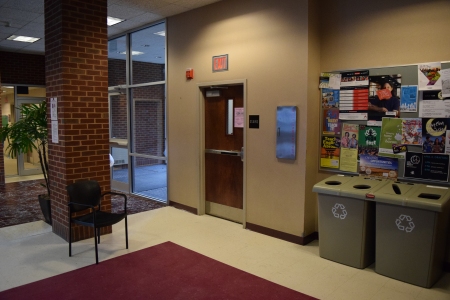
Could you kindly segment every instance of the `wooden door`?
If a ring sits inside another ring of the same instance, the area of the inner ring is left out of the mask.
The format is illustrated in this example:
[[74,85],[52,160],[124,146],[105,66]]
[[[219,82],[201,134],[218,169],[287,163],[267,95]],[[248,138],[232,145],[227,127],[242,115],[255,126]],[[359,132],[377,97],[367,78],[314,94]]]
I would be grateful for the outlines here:
[[[206,213],[232,220],[238,222],[242,222],[243,196],[243,163],[241,158],[243,147],[243,127],[235,127],[234,113],[236,109],[243,108],[243,85],[236,85],[234,86],[224,86],[219,89],[220,93],[220,97],[206,97],[206,90],[203,91],[205,102],[205,189]],[[232,132],[227,132],[227,128],[231,128]],[[232,107],[230,108],[230,100],[232,100]]]

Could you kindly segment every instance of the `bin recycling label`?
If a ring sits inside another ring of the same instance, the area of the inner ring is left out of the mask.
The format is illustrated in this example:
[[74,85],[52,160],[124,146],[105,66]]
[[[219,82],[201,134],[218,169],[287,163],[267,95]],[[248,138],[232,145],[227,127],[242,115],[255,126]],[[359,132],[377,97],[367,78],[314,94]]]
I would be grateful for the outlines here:
[[336,203],[332,209],[332,212],[334,216],[335,217],[343,220],[344,219],[346,218],[347,214],[347,212],[344,205],[342,204]]
[[407,233],[412,232],[415,227],[415,225],[413,221],[411,216],[405,215],[404,216],[403,214],[398,217],[395,222],[397,226],[397,228],[401,231],[406,231]]

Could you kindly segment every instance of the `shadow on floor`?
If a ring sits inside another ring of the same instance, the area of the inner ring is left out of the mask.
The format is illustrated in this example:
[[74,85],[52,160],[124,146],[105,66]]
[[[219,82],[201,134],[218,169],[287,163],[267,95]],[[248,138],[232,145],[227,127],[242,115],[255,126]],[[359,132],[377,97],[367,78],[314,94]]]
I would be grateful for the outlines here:
[[[0,228],[10,226],[37,221],[44,220],[37,198],[39,194],[46,194],[46,189],[40,185],[45,182],[43,180],[34,180],[30,181],[7,183],[4,185],[0,185]],[[128,214],[132,214],[155,209],[166,206],[166,204],[159,202],[134,195],[127,194],[127,206]],[[115,201],[116,197],[118,200],[122,197],[114,196],[112,199],[112,211],[117,211],[121,205],[121,201]]]

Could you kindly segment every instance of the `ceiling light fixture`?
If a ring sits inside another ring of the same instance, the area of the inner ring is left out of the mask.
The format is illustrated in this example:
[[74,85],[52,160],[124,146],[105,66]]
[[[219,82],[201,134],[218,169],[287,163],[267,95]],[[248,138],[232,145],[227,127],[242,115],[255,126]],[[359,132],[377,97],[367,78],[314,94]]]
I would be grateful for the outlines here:
[[160,31],[158,32],[153,33],[156,35],[165,36],[165,31]]
[[11,40],[15,41],[24,42],[32,43],[37,41],[41,39],[39,38],[23,36],[11,35],[11,36],[7,38],[7,40]]
[[107,24],[108,26],[112,26],[114,25],[122,22],[126,20],[124,19],[123,19],[107,16]]

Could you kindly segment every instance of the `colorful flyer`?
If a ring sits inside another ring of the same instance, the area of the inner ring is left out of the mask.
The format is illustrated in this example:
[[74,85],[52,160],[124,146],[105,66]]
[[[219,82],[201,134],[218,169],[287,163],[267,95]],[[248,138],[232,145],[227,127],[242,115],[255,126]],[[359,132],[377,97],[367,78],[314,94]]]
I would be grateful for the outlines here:
[[446,140],[447,130],[450,129],[450,119],[446,118],[422,118],[422,145],[423,153],[445,153]]
[[441,69],[441,62],[434,62],[432,63],[426,63],[418,65],[418,76],[419,90],[442,90],[442,82],[440,73]]
[[323,136],[321,145],[322,145],[321,149],[321,153],[320,166],[326,168],[339,168],[340,145],[340,139],[339,137],[331,136]]
[[341,124],[339,118],[339,110],[337,109],[324,109],[323,112],[323,134],[334,135],[341,135]]
[[382,122],[380,142],[379,155],[380,156],[398,158],[405,158],[405,153],[400,153],[394,154],[392,146],[395,145],[401,144],[402,138],[402,119],[398,118],[382,118]]
[[403,112],[417,112],[418,87],[417,85],[408,85],[406,86],[402,86],[401,88],[400,107],[400,111]]
[[422,178],[422,153],[408,152],[407,151],[406,155],[404,167],[404,177],[411,178]]
[[340,164],[340,170],[344,171],[353,172],[357,172],[358,148],[357,150],[358,145],[359,125],[357,124],[343,123],[342,126],[341,149]]
[[338,108],[339,106],[339,95],[340,91],[338,90],[331,89],[327,88],[323,88],[321,91],[322,99],[322,107],[325,108]]
[[359,171],[360,175],[373,177],[378,178],[383,178],[395,180],[398,176],[398,159],[396,158],[381,157],[368,155],[360,155],[360,166]]
[[422,143],[422,119],[420,118],[402,118],[402,138],[401,142],[402,144],[413,145],[421,145]]
[[449,157],[448,155],[427,154],[423,154],[422,174],[422,178],[427,179],[441,181],[448,181]]
[[359,134],[358,151],[359,155],[368,155],[377,156],[379,147],[380,139],[381,127],[373,126],[359,125]]

